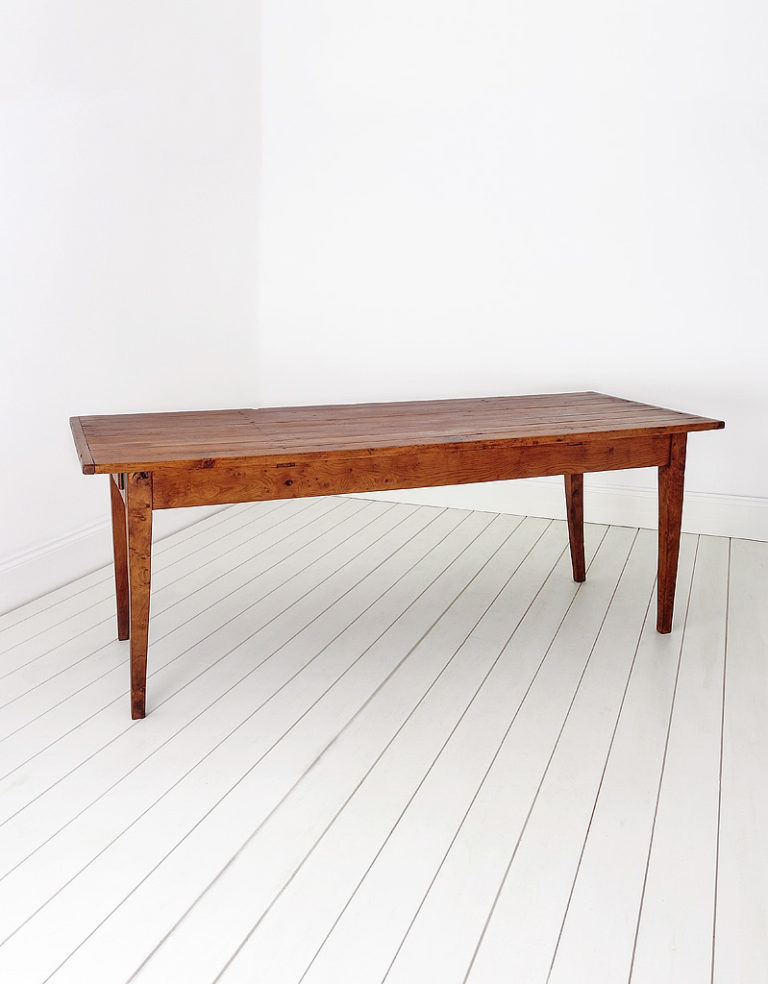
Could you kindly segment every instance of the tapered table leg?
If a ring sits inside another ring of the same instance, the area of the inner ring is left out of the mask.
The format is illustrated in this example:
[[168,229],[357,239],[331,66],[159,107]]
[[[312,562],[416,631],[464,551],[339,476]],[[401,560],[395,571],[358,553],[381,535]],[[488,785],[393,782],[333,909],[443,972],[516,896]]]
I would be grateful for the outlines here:
[[586,580],[584,537],[583,504],[583,474],[565,474],[565,483],[566,504],[572,566],[574,582],[582,582]]
[[657,632],[670,633],[672,626],[682,518],[687,433],[671,435],[669,463],[659,467],[658,479],[659,495],[659,531],[657,605]]
[[126,495],[129,593],[130,603],[130,666],[132,719],[145,717],[146,674],[151,578],[152,500],[152,473],[141,472],[126,475]]
[[127,548],[126,514],[124,502],[115,480],[115,476],[110,476],[109,481],[110,487],[114,567],[117,616],[117,631],[119,640],[125,640],[129,638],[129,594]]

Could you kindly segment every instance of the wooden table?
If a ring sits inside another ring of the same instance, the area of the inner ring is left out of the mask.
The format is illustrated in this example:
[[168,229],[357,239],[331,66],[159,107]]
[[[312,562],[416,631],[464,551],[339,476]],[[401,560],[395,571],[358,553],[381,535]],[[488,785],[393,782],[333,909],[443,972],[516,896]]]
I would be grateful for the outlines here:
[[658,632],[671,631],[680,538],[687,432],[724,428],[724,422],[590,392],[562,394],[420,402],[73,417],[69,420],[84,474],[110,474],[118,639],[130,639],[131,717],[144,718],[150,593],[152,511],[157,509],[432,486],[564,474],[573,579],[585,580],[583,525],[583,472],[654,466],[659,468]]

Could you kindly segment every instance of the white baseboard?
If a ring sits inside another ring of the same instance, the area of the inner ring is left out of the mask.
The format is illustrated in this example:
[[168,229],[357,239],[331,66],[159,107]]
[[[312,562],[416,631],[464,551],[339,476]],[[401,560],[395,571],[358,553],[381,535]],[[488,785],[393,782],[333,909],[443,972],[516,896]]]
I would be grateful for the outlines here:
[[[563,480],[559,477],[502,482],[493,482],[375,493],[361,493],[361,497],[522,515],[565,519]],[[768,541],[768,499],[686,492],[683,516],[683,530],[690,532]],[[655,491],[641,488],[617,488],[592,484],[586,475],[585,480],[585,520],[589,522],[654,529],[657,525],[657,495]]]
[[[77,578],[110,564],[112,560],[112,546],[110,522],[106,520],[76,530],[54,540],[38,544],[24,551],[0,558],[0,614],[10,611]],[[155,542],[227,507],[218,506],[158,511],[153,516]]]

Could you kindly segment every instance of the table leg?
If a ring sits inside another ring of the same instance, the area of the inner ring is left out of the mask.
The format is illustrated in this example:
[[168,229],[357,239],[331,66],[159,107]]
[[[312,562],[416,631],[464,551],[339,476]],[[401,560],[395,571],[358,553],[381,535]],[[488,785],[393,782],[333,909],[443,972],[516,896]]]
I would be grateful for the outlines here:
[[657,601],[657,632],[670,633],[672,624],[681,530],[687,433],[672,435],[670,439],[670,456],[668,464],[659,467],[658,479],[659,501],[659,533]]
[[566,504],[573,578],[577,582],[583,582],[586,578],[584,540],[583,509],[583,474],[565,474],[565,483]]
[[110,486],[114,568],[117,616],[117,631],[119,640],[125,640],[129,638],[129,598],[127,546],[126,514],[124,501],[116,483],[115,476],[110,476],[109,481]]
[[132,719],[145,717],[146,670],[149,618],[151,571],[152,509],[152,474],[145,472],[127,474],[126,481],[126,496],[129,588],[130,608],[130,666]]

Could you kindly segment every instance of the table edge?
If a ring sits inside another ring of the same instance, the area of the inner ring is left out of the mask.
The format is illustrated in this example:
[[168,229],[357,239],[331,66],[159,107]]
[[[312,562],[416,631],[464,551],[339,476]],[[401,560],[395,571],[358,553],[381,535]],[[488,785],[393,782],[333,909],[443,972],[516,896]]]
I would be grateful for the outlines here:
[[84,474],[102,474],[165,470],[203,470],[217,464],[234,468],[239,466],[272,465],[288,458],[300,460],[365,459],[374,456],[389,457],[440,448],[447,453],[463,451],[493,450],[557,444],[568,445],[610,440],[631,440],[645,437],[724,429],[726,422],[712,418],[702,418],[696,422],[629,429],[577,432],[565,434],[538,435],[534,438],[478,439],[467,441],[427,441],[417,444],[389,445],[357,448],[332,448],[308,451],[294,451],[283,449],[253,455],[231,454],[206,455],[203,451],[196,457],[154,460],[146,459],[95,462],[78,418],[71,418],[72,427]]
[[77,416],[68,418],[78,456],[81,464],[83,474],[92,474],[96,473],[97,468],[83,427],[81,417]]

